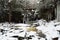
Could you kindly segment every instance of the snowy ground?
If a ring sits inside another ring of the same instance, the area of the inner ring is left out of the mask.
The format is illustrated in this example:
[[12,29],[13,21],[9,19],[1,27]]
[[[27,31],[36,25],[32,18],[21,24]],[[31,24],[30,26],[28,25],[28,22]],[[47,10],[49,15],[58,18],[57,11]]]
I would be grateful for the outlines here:
[[[4,23],[0,23],[0,40],[18,40],[18,39],[21,40],[47,40],[45,39],[49,40],[53,40],[51,39],[54,38],[58,37],[59,39],[57,40],[60,40],[60,35],[59,37],[60,33],[59,35],[60,27],[60,22],[55,22],[53,21],[47,22],[44,20],[38,20],[37,23],[29,24],[24,24],[20,23],[16,24],[12,23],[9,24],[8,22]],[[19,39],[19,38],[20,38],[21,39]]]

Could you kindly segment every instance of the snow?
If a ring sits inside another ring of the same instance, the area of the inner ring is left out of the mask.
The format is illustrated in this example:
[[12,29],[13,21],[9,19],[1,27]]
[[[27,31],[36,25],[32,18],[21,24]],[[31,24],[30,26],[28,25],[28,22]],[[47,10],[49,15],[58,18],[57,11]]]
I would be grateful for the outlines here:
[[36,32],[30,31],[32,32],[27,32],[27,35],[28,37],[32,35],[36,36]]
[[58,27],[57,25],[55,29],[59,31],[60,31],[60,25],[58,25]]
[[19,40],[16,38],[10,37],[3,35],[1,35],[0,38],[0,40]]
[[18,26],[23,27],[31,26],[29,24],[25,24],[19,23],[20,24],[16,24],[14,25],[20,27]]
[[40,40],[45,40],[45,38],[41,38]]
[[[60,22],[55,22],[53,21],[47,22],[44,20],[38,20],[38,22],[36,24],[40,24],[36,27],[37,31],[36,33],[36,31],[27,31],[27,29],[31,26],[33,25],[30,24],[21,24],[23,23],[14,24],[10,23],[12,24],[6,23],[0,23],[0,29],[1,29],[5,30],[3,32],[0,31],[0,40],[19,40],[17,38],[11,37],[13,36],[26,37],[32,36],[33,35],[35,37],[31,37],[33,38],[28,40],[38,40],[38,38],[41,38],[39,40],[45,40],[47,37],[47,40],[52,40],[52,38],[54,38],[59,37],[59,39],[57,40],[60,40],[60,34],[59,35],[60,27]],[[38,36],[39,34],[37,32],[41,32],[45,35],[47,36],[45,38]],[[2,34],[4,32],[3,36]],[[33,26],[34,25],[35,25],[34,23]],[[3,25],[2,26],[2,24],[3,24]],[[56,26],[55,27],[55,25],[56,25]],[[13,27],[12,28],[12,26],[13,26]]]

